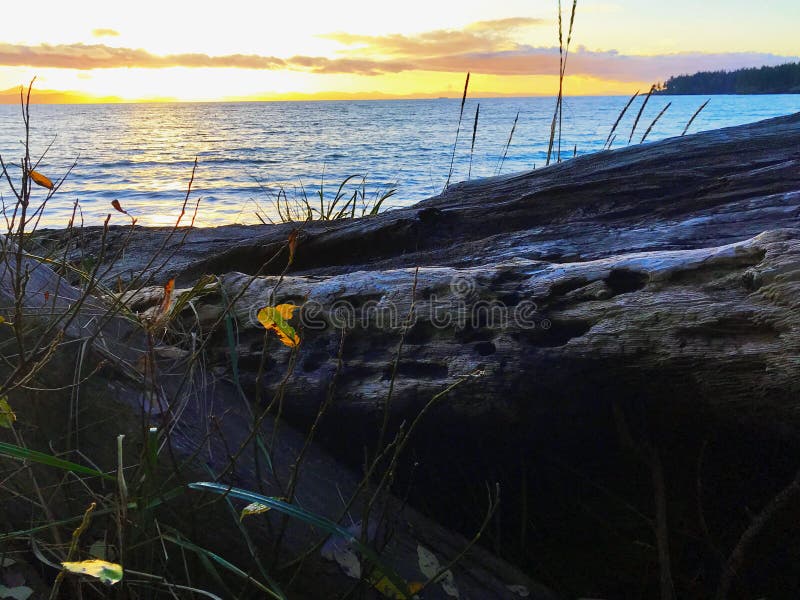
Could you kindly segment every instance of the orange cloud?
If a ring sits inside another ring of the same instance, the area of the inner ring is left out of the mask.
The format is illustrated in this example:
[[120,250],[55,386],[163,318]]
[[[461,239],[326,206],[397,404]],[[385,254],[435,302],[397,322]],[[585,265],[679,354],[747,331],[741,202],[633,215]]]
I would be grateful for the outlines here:
[[322,74],[350,74],[372,76],[388,73],[395,73],[417,69],[416,63],[408,61],[379,61],[368,59],[349,58],[331,59],[320,57],[294,56],[283,62],[286,69],[303,69]]
[[18,45],[0,43],[0,65],[87,70],[109,68],[142,68],[153,69],[174,67],[205,68],[233,68],[257,70],[276,70],[280,69],[305,70],[317,73],[341,73],[365,75],[377,75],[383,73],[392,73],[414,69],[413,65],[405,62],[387,62],[354,58],[331,59],[320,57],[298,56],[286,59],[269,56],[235,54],[231,55],[215,56],[199,53],[189,53],[159,56],[142,49],[119,48],[100,44],[88,45],[80,43],[55,45],[42,44],[38,46]]
[[[322,36],[344,45],[337,57],[297,56],[286,58],[247,54],[235,54],[216,56],[200,53],[157,55],[145,50],[94,44],[25,45],[0,43],[0,65],[86,70],[123,67],[154,69],[174,67],[205,68],[230,68],[260,70],[290,70],[324,74],[344,74],[368,76],[415,71],[458,73],[469,71],[480,74],[513,76],[554,75],[558,70],[558,48],[540,47],[519,43],[519,31],[547,23],[542,20],[524,17],[474,22],[459,30],[435,30],[412,35],[394,34],[377,36],[345,33],[333,33]],[[615,51],[593,51],[579,47],[570,54],[567,74],[623,82],[660,81],[670,76],[702,70],[729,70],[745,67],[782,64],[798,58],[764,53],[683,53],[648,56],[621,54]]]
[[117,37],[121,34],[119,32],[113,29],[107,28],[100,28],[92,30],[93,37]]
[[529,27],[545,25],[551,25],[550,21],[545,19],[525,17],[512,17],[502,19],[479,21],[468,25],[465,29],[477,31],[509,31]]
[[379,36],[362,35],[340,32],[322,35],[323,38],[333,40],[350,47],[343,52],[349,54],[380,56],[402,56],[418,58],[458,54],[468,52],[494,52],[514,49],[517,45],[512,38],[519,29],[546,24],[545,20],[523,17],[474,22],[461,30],[435,30],[414,35],[394,34]]
[[[497,75],[554,75],[558,69],[558,48],[526,45],[518,42],[518,30],[546,24],[544,20],[519,17],[473,23],[461,30],[436,30],[413,35],[393,34],[376,36],[335,33],[322,36],[348,46],[342,52],[342,56],[375,60],[379,57],[387,57],[385,61],[375,64],[372,70],[395,71],[398,61],[413,64],[416,70],[448,72],[470,72]],[[747,67],[783,64],[797,58],[764,53],[726,53],[710,54],[697,52],[657,55],[624,55],[614,51],[591,51],[584,48],[579,48],[570,54],[567,71],[569,75],[579,75],[624,82],[658,81],[674,75],[705,70],[729,70]]]
[[243,55],[211,56],[199,53],[191,53],[159,56],[142,49],[121,48],[98,44],[89,45],[80,43],[55,45],[43,44],[35,46],[0,43],[0,64],[10,66],[24,66],[48,68],[66,68],[82,70],[125,67],[138,68],[163,68],[180,66],[191,67],[226,67],[256,69],[273,69],[285,67],[285,62],[280,58],[252,55]]

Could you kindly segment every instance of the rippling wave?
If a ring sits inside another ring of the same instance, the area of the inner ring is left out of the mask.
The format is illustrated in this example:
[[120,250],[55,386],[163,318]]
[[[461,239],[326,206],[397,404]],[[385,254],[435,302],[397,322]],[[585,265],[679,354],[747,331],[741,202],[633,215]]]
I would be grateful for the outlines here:
[[[77,166],[48,209],[42,225],[60,227],[67,223],[75,200],[79,199],[85,223],[97,224],[111,211],[110,202],[117,198],[143,225],[172,223],[181,209],[195,156],[200,160],[192,195],[201,198],[198,224],[254,223],[256,204],[269,213],[271,192],[304,188],[309,195],[315,194],[323,180],[329,194],[347,175],[366,175],[368,192],[397,187],[399,192],[387,204],[396,207],[412,203],[440,192],[447,179],[461,100],[441,100],[102,105],[37,105],[32,107],[33,155],[55,142],[38,169],[55,179],[77,158]],[[517,111],[521,114],[503,169],[504,174],[544,165],[554,100],[547,98],[468,99],[457,152],[453,182],[467,178],[472,120],[478,102],[481,106],[471,177],[494,176]],[[565,99],[562,155],[568,157],[599,151],[627,97],[582,97]],[[716,96],[694,124],[693,131],[729,126],[800,111],[800,96]],[[649,102],[636,141],[667,102],[674,103],[649,136],[649,142],[679,134],[704,97],[655,97]],[[18,106],[0,106],[0,151],[7,162],[19,161],[23,134]],[[636,104],[619,127],[626,141],[636,111]]]

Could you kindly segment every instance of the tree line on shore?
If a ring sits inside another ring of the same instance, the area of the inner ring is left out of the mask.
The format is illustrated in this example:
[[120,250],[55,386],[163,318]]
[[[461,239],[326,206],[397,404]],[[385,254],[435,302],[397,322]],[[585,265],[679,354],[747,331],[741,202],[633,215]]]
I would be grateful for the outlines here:
[[771,67],[749,68],[732,71],[699,72],[692,75],[682,75],[669,78],[666,82],[657,84],[656,93],[668,95],[717,94],[783,94],[800,93],[800,63],[795,62]]

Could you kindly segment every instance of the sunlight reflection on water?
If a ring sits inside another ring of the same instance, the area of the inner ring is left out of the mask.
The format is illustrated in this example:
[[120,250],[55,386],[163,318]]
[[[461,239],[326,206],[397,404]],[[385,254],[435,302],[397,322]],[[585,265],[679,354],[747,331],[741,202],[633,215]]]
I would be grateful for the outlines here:
[[[284,186],[290,197],[303,186],[314,197],[324,173],[326,194],[333,194],[338,183],[351,174],[367,175],[367,191],[373,193],[396,186],[399,193],[387,203],[390,207],[407,205],[440,192],[447,177],[461,100],[421,100],[413,101],[278,102],[272,103],[96,105],[37,105],[32,107],[33,155],[56,139],[39,169],[54,179],[78,157],[78,165],[50,206],[41,224],[56,227],[65,226],[78,197],[86,224],[99,224],[111,210],[110,201],[116,199],[145,225],[171,224],[181,210],[195,155],[200,159],[191,197],[202,198],[197,224],[255,223],[257,205],[275,217],[269,195]],[[494,175],[517,110],[521,116],[502,173],[526,170],[544,164],[554,99],[546,98],[506,98],[502,99],[468,99],[460,136],[453,181],[466,179],[475,107],[482,104],[472,169],[473,178]],[[579,155],[601,150],[610,128],[628,98],[616,97],[566,98],[562,147],[565,156],[571,156],[575,145]],[[788,96],[716,96],[694,124],[692,131],[718,128],[800,111],[800,95]],[[679,134],[704,97],[655,97],[650,101],[633,141],[637,141],[655,116],[669,100],[674,103],[648,138],[652,141]],[[0,152],[6,161],[20,160],[22,131],[18,106],[0,106]],[[635,104],[619,128],[626,142],[637,108]],[[115,222],[124,222],[124,215],[115,215]]]

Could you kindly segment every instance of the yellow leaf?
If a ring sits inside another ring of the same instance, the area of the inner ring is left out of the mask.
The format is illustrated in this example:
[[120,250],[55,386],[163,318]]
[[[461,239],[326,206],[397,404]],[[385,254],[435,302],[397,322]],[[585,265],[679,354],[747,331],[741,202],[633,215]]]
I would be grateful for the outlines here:
[[71,573],[87,575],[97,578],[104,583],[112,585],[122,580],[123,576],[123,568],[119,564],[97,559],[75,562],[61,562],[62,566]]
[[275,310],[280,314],[283,319],[289,321],[292,317],[294,312],[298,307],[292,304],[282,304],[275,307]]
[[270,510],[270,507],[260,503],[254,502],[249,504],[243,508],[240,517],[240,521],[244,519],[245,517],[254,515],[261,514]]
[[32,170],[28,173],[33,182],[42,187],[52,190],[54,186],[53,182],[49,178],[36,171]]
[[298,307],[291,304],[282,304],[274,307],[267,307],[263,308],[258,312],[257,317],[258,321],[268,330],[274,331],[283,344],[290,347],[295,347],[300,344],[300,339],[294,329],[287,321],[291,319],[293,313]]
[[[387,598],[395,600],[409,600],[409,596],[405,595],[387,576],[381,576],[380,571],[376,571],[370,578],[370,582],[377,591]],[[411,582],[407,584],[409,592],[413,595],[424,586],[418,582]]]
[[0,397],[0,427],[7,428],[11,428],[13,423],[18,419],[12,410],[5,395],[4,397]]

